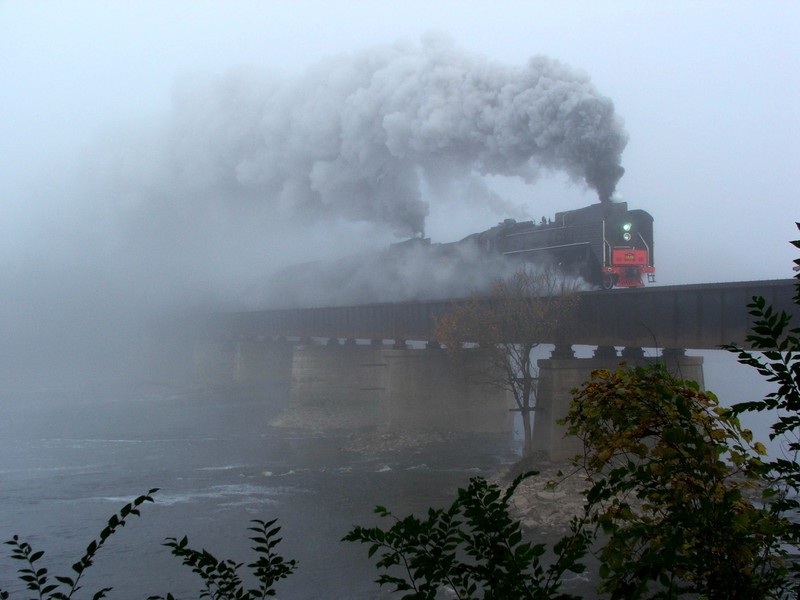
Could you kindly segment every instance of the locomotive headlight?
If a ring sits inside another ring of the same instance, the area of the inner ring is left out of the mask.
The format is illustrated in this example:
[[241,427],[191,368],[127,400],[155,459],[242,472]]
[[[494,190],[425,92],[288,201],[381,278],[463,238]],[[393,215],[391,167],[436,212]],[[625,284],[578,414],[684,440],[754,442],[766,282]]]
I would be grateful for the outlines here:
[[622,236],[625,242],[630,242],[632,238],[630,231],[632,230],[632,222],[624,222],[621,227],[623,232],[624,232]]

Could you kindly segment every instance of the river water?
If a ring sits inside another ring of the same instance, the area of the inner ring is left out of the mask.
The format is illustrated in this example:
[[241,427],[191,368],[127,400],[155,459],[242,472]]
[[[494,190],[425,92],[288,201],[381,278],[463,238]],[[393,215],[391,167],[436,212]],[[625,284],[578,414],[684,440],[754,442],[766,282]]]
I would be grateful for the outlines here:
[[[190,545],[246,564],[251,558],[247,529],[250,519],[278,519],[283,539],[277,549],[285,557],[299,560],[297,572],[277,585],[278,597],[288,599],[366,599],[390,597],[373,582],[378,573],[367,558],[367,547],[339,541],[354,524],[378,524],[372,508],[381,503],[400,515],[449,504],[472,475],[488,475],[516,458],[516,441],[495,438],[443,443],[432,449],[368,456],[346,452],[347,436],[270,428],[267,422],[285,406],[285,392],[279,389],[195,388],[152,383],[105,381],[101,383],[3,384],[0,406],[0,432],[3,442],[0,457],[0,535],[3,542],[15,534],[46,553],[42,561],[52,575],[71,575],[69,565],[79,558],[87,544],[104,527],[106,519],[135,497],[154,487],[160,488],[149,505],[108,541],[84,579],[85,598],[102,587],[113,586],[110,597],[127,599],[171,592],[182,598],[197,598],[202,582],[161,545],[165,537],[189,535]],[[14,571],[22,565],[10,559],[10,546],[0,546],[0,588],[12,591],[11,598],[24,597]]]
[[[77,382],[64,376],[47,382],[0,379],[0,542],[16,534],[46,554],[42,562],[52,575],[71,575],[69,567],[104,526],[107,518],[135,497],[156,486],[155,504],[149,504],[108,542],[84,580],[85,599],[101,587],[114,586],[110,598],[135,599],[171,592],[184,599],[197,597],[202,583],[161,545],[165,537],[189,536],[191,546],[246,563],[251,559],[247,529],[250,519],[278,519],[283,539],[277,550],[285,557],[299,560],[297,572],[276,586],[279,599],[373,599],[393,597],[374,583],[377,573],[367,556],[367,547],[339,541],[355,525],[379,524],[372,507],[383,504],[399,515],[448,505],[471,476],[491,474],[518,458],[518,439],[474,438],[469,443],[453,441],[402,453],[355,454],[344,450],[351,442],[347,434],[326,434],[269,427],[268,422],[287,406],[284,389],[181,386],[153,382],[86,378]],[[706,385],[730,401],[758,398],[767,390],[762,380],[735,364],[735,356],[719,352],[706,355]],[[0,544],[0,588],[11,591],[11,599],[27,597],[14,574],[20,564],[10,559],[10,547]],[[757,439],[765,439],[766,425],[754,422]]]

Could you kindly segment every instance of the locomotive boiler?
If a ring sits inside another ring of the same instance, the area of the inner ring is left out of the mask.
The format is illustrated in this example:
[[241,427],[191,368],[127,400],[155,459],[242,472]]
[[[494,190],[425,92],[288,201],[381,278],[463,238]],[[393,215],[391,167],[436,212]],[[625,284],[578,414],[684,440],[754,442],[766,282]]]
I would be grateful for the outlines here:
[[527,262],[555,264],[565,274],[582,277],[590,284],[606,289],[644,286],[644,280],[655,282],[653,246],[653,217],[644,210],[629,210],[626,202],[612,202],[606,201],[579,209],[557,213],[553,220],[543,218],[540,222],[518,222],[510,218],[486,231],[468,236],[456,244],[473,243],[484,251]]

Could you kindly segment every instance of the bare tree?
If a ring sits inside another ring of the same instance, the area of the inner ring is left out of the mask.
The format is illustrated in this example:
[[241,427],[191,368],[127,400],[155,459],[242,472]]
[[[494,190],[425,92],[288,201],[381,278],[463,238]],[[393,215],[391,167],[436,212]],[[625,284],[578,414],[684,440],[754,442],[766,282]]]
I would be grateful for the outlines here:
[[446,345],[457,365],[462,364],[466,353],[476,346],[483,352],[486,358],[483,368],[468,375],[476,382],[501,388],[510,391],[522,416],[524,434],[524,455],[530,455],[533,447],[532,413],[535,409],[538,384],[538,369],[531,353],[542,343],[558,341],[558,332],[573,316],[578,304],[578,282],[565,277],[552,268],[538,270],[523,268],[509,278],[495,281],[488,296],[474,297],[463,303],[455,305],[451,311],[437,320],[435,328],[437,339]]

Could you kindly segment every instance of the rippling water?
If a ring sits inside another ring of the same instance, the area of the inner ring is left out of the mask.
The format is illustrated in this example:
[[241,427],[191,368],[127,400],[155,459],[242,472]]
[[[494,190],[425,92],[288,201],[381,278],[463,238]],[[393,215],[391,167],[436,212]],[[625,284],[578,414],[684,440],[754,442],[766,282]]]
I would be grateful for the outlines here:
[[[278,585],[279,597],[287,599],[364,599],[389,597],[373,581],[377,573],[366,557],[366,547],[339,542],[352,525],[376,523],[372,508],[380,503],[400,514],[448,504],[472,475],[487,474],[515,457],[515,444],[511,440],[477,439],[468,444],[443,443],[433,450],[363,457],[341,451],[347,439],[270,428],[266,423],[283,408],[284,394],[277,390],[231,389],[202,390],[141,383],[85,386],[4,386],[0,400],[0,432],[3,442],[0,458],[0,535],[4,541],[16,533],[46,554],[43,561],[52,575],[70,575],[68,566],[78,558],[89,541],[104,527],[106,518],[132,499],[152,487],[160,488],[153,503],[108,541],[84,582],[87,593],[111,584],[113,598],[141,598],[170,591],[183,598],[197,597],[201,582],[160,544],[165,537],[188,535],[193,548],[204,547],[218,556],[246,562],[250,559],[247,527],[250,520],[279,518],[283,539],[278,549],[283,556],[299,560],[298,572]],[[9,558],[7,545],[0,547],[0,586],[19,598],[20,587],[14,572],[20,565]]]

